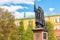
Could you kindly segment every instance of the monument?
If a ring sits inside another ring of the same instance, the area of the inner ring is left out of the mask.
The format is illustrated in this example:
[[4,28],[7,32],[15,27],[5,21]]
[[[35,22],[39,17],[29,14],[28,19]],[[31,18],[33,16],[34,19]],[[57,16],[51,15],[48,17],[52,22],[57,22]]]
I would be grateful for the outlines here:
[[44,12],[40,6],[39,5],[37,9],[35,5],[34,6],[35,18],[36,21],[35,22],[36,26],[34,30],[33,28],[33,40],[48,40],[46,27],[45,26],[44,13]]

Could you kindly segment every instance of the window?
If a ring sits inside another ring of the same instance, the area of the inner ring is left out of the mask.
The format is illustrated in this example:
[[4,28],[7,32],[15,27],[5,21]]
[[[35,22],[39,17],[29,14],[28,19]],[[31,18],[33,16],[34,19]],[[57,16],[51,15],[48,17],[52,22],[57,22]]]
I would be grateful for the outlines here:
[[36,40],[40,40],[40,33],[36,33]]
[[33,21],[29,21],[29,24],[27,25],[32,25],[33,23]]
[[46,33],[43,33],[43,39],[46,39]]
[[60,26],[54,26],[55,31],[56,29],[60,29]]
[[16,22],[16,25],[19,26],[20,25],[19,22]]
[[58,26],[57,29],[60,29],[60,26]]
[[58,28],[56,27],[54,27],[54,30]]
[[57,19],[54,19],[54,22],[57,23]]
[[54,19],[54,22],[57,23],[58,22],[59,23],[60,22],[60,18],[58,18]]
[[59,21],[60,23],[60,19],[59,17]]

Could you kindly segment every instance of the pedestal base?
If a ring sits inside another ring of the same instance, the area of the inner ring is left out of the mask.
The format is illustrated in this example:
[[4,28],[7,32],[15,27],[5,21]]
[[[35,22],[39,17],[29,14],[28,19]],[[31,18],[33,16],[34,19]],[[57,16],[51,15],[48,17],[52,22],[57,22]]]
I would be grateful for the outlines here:
[[47,34],[47,30],[42,28],[36,28],[34,29],[33,30],[33,40],[48,40]]

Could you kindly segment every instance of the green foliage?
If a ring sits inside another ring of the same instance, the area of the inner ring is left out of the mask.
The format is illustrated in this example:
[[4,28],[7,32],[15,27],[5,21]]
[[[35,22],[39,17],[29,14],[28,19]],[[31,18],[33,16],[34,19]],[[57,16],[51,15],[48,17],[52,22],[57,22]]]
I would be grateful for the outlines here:
[[[32,31],[33,27],[33,23],[31,24],[29,24],[27,29],[25,33],[25,40],[33,40],[33,32]],[[29,22],[30,22],[30,21],[29,20]]]
[[18,27],[18,31],[20,39],[18,40],[24,40],[25,36],[24,38],[24,31],[25,33],[23,21],[24,20],[20,21],[20,26]]
[[53,26],[54,28],[53,24],[48,21],[45,23],[46,28],[47,26],[48,32],[48,40],[56,40],[56,36],[54,32],[54,30]]
[[[15,40],[18,40],[17,29],[15,24],[14,21],[15,20],[13,15],[9,12],[7,11],[9,10],[5,10],[0,8],[0,40],[14,40],[12,38],[12,36]],[[14,36],[15,37],[13,37],[13,36]]]

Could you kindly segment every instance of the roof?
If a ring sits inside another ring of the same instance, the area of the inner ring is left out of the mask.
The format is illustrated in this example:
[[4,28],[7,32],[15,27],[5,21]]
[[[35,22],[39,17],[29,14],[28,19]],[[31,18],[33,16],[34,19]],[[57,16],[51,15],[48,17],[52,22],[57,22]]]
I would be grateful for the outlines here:
[[44,17],[49,17],[60,16],[60,14],[55,14],[53,15],[48,15]]
[[14,19],[17,20],[23,20],[32,19],[36,19],[34,18],[22,18],[20,19]]
[[60,29],[56,30],[55,29],[55,33],[57,37],[60,37]]
[[[31,19],[35,19],[35,17],[24,17],[26,18],[15,19],[18,20],[22,20]],[[54,15],[48,15],[43,17],[49,17],[60,16],[60,14],[56,14]]]

